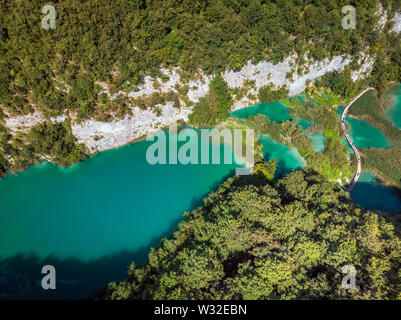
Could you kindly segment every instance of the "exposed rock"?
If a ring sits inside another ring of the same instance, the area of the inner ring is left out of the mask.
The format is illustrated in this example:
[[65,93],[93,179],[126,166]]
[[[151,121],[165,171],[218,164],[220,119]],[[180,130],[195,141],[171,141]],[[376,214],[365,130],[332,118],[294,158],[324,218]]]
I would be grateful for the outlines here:
[[[40,112],[35,112],[30,114],[21,116],[11,117],[5,118],[5,125],[6,125],[9,130],[10,128],[11,133],[15,133],[20,131],[22,132],[26,132],[32,127],[39,123],[43,122],[44,118]],[[64,121],[66,117],[64,116],[60,116],[58,117],[50,118],[51,121],[56,122],[62,122]]]
[[394,25],[392,30],[398,33],[401,32],[401,12],[397,12],[395,15],[394,20],[393,18]]
[[370,75],[373,69],[374,64],[377,57],[371,56],[366,52],[369,50],[365,50],[367,51],[361,53],[358,62],[360,66],[361,67],[357,70],[352,71],[351,77],[354,82],[358,79],[363,79]]
[[382,30],[385,25],[387,21],[387,10],[384,10],[382,3],[379,0],[378,5],[378,9],[376,13],[376,15],[379,19],[376,26],[376,30]]
[[[149,110],[142,110],[135,106],[131,106],[133,115],[120,120],[109,122],[96,121],[92,119],[79,124],[73,124],[72,129],[79,142],[85,144],[91,152],[104,150],[124,145],[148,133],[152,133],[166,126],[175,121],[182,120],[186,121],[193,108],[182,107],[179,111],[169,103],[165,105],[159,105],[162,114],[158,115]],[[298,75],[296,71],[299,66],[295,65],[296,56],[295,55],[286,58],[283,62],[276,64],[266,61],[260,62],[254,66],[250,61],[239,71],[226,70],[223,75],[230,88],[242,87],[247,80],[255,80],[255,87],[247,92],[257,97],[259,88],[270,83],[278,87],[285,85],[289,88],[289,95],[295,95],[305,90],[307,80],[312,81],[331,71],[342,71],[351,61],[350,57],[336,56],[332,60],[314,61],[307,60],[305,67],[307,71]],[[143,96],[148,96],[157,91],[162,92],[172,91],[177,92],[176,86],[183,85],[177,67],[169,70],[164,69],[160,70],[169,79],[164,82],[160,79],[156,79],[159,83],[157,90],[153,84],[155,80],[147,75],[143,83],[135,91],[126,93],[121,91],[114,95],[110,95],[105,84],[100,84],[111,99],[121,94],[136,98]],[[187,83],[189,89],[187,95],[190,101],[197,103],[201,97],[205,96],[208,91],[209,83],[214,76],[207,76],[200,73],[197,80],[192,80]],[[26,130],[45,119],[39,112],[28,115],[6,119],[6,125],[14,133],[20,130]],[[353,74],[354,81],[370,72],[369,68],[374,60],[362,63],[361,72]],[[244,108],[256,102],[246,96],[234,104],[233,109]],[[63,121],[66,117],[57,117],[51,121]],[[294,71],[291,79],[286,79],[287,73]]]
[[179,119],[187,120],[190,113],[191,109],[182,108],[179,110],[171,105],[166,105],[161,108],[162,112],[160,116],[155,115],[152,111],[142,110],[136,107],[132,108],[133,116],[127,116],[121,120],[110,122],[102,122],[93,120],[89,120],[81,124],[72,126],[73,133],[78,138],[80,143],[84,143],[91,152],[99,151],[118,147],[129,143],[132,141],[149,133],[155,132],[162,128]]

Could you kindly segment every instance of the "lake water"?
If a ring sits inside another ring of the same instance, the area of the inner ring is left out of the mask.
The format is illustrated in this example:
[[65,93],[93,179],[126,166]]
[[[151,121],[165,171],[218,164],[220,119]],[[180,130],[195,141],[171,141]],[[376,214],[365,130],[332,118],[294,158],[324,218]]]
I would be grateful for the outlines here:
[[[47,163],[34,166],[22,173],[7,176],[0,180],[0,298],[84,298],[111,281],[123,279],[131,262],[141,263],[145,262],[151,246],[156,247],[162,237],[172,235],[185,210],[190,210],[201,204],[201,199],[233,173],[238,164],[204,165],[150,165],[146,160],[146,150],[152,142],[143,141],[113,150],[105,151],[70,168],[63,168]],[[266,160],[279,159],[278,171],[281,176],[307,165],[296,149],[277,142],[266,136],[261,136],[262,151]],[[267,105],[261,104],[230,113],[242,119],[260,113],[267,115],[271,121],[280,122],[291,119],[286,106],[280,102]],[[380,208],[393,209],[398,205],[393,195],[389,195],[381,186],[377,189],[374,181],[366,182],[362,179],[354,189],[352,197],[363,206],[375,206],[364,201],[364,190],[380,191],[385,200]],[[45,291],[40,287],[41,269],[44,264],[54,265],[57,271],[57,289]],[[316,153],[324,151],[324,138],[322,132],[311,136]],[[366,127],[356,125],[352,132],[356,140],[366,133]],[[304,129],[314,123],[305,121],[300,124]],[[378,133],[368,127],[369,137]],[[378,145],[383,146],[387,140],[378,140]],[[223,149],[222,144],[209,147]],[[366,139],[358,139],[362,144]]]
[[395,126],[401,129],[401,85],[399,85],[396,89],[394,98],[394,102],[392,106],[386,113],[386,117],[391,121],[392,121]]
[[[288,111],[288,107],[282,102],[275,102],[267,104],[260,103],[254,106],[244,108],[231,112],[229,116],[244,119],[260,114],[266,115],[271,122],[280,123],[284,121],[290,121],[294,119],[291,116]],[[314,122],[301,118],[299,118],[297,124],[304,130],[308,127],[313,126]],[[304,95],[298,95],[296,96],[302,103],[306,99]]]
[[301,126],[301,127],[304,131],[305,129],[314,125],[314,122],[304,119],[300,118],[299,120],[298,118],[298,122],[297,125]]
[[315,152],[316,153],[320,153],[324,152],[325,147],[325,143],[326,139],[324,136],[323,132],[317,132],[313,134],[310,134],[306,133],[307,136],[312,139],[312,146]]
[[391,189],[383,184],[375,175],[369,172],[362,172],[360,178],[354,188],[351,192],[351,196],[354,201],[363,208],[371,210],[378,210],[390,212],[401,212],[401,201]]
[[292,120],[292,118],[288,112],[288,107],[281,102],[276,102],[268,104],[261,103],[254,106],[249,107],[237,110],[230,113],[230,116],[235,117],[242,119],[247,119],[248,117],[260,114],[266,115],[272,122],[280,123],[287,120]]
[[266,160],[278,159],[279,161],[277,168],[278,174],[283,175],[287,174],[292,171],[301,169],[306,167],[306,163],[296,148],[289,148],[287,145],[278,143],[268,136],[260,134],[260,138],[259,140],[263,145],[262,152]]
[[[150,247],[158,244],[163,236],[169,236],[175,229],[184,212],[201,205],[201,199],[218,186],[222,180],[233,174],[237,165],[230,148],[231,164],[211,165],[150,165],[146,159],[146,150],[152,142],[142,141],[128,146],[102,152],[70,168],[61,168],[49,163],[43,163],[18,174],[5,176],[0,183],[0,298],[83,298],[102,288],[111,281],[124,279],[130,262],[142,263],[146,261]],[[278,143],[267,137],[262,137],[263,152],[267,160],[279,158],[278,171],[280,175],[305,167],[306,163],[297,150]],[[41,267],[47,264],[53,265],[57,272],[57,290],[41,290]],[[223,145],[214,145],[209,148],[220,148],[223,157]]]
[[[7,176],[0,181],[0,298],[55,298],[84,297],[105,286],[109,281],[122,279],[126,276],[127,268],[131,260],[140,263],[146,261],[150,246],[156,246],[163,236],[169,236],[175,229],[184,212],[201,204],[201,199],[218,186],[223,179],[233,174],[237,164],[205,165],[150,165],[146,159],[146,150],[152,142],[142,141],[131,145],[103,152],[70,168],[61,168],[49,163],[34,166],[22,173]],[[41,269],[44,264],[54,265],[57,272],[57,289],[45,291],[40,288]]]
[[[349,133],[353,141],[354,145],[358,148],[368,148],[372,147],[377,148],[387,148],[391,146],[391,145],[387,137],[382,131],[363,120],[356,119],[346,116],[346,122],[351,128]],[[344,107],[337,108],[337,113],[340,119]],[[343,138],[343,142],[351,152],[352,150],[345,138]]]

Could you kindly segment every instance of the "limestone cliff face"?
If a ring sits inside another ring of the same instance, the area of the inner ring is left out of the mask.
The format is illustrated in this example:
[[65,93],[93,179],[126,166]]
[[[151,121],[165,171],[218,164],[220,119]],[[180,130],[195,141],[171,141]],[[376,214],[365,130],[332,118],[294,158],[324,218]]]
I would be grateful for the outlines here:
[[392,31],[393,29],[393,31],[398,33],[401,32],[401,12],[397,12],[393,20],[394,24]]
[[[257,97],[259,88],[271,83],[278,87],[285,85],[289,90],[290,96],[295,95],[305,90],[307,82],[311,82],[329,72],[334,71],[342,71],[352,60],[352,56],[335,56],[332,60],[314,61],[306,59],[305,65],[295,65],[296,55],[287,57],[282,63],[274,64],[268,61],[263,61],[253,65],[250,60],[240,71],[227,70],[222,74],[230,88],[241,88],[249,81],[254,81],[254,85],[250,88],[244,98],[234,103],[233,110],[245,108],[258,102],[252,97]],[[186,121],[193,107],[188,107],[184,102],[180,100],[181,108],[176,108],[170,103],[163,105],[156,105],[160,111],[157,115],[151,110],[141,110],[137,105],[131,105],[132,115],[112,122],[102,122],[91,119],[79,124],[73,124],[72,129],[79,142],[85,144],[90,152],[94,152],[113,148],[127,144],[135,139],[147,134],[155,132],[175,121],[180,120]],[[155,92],[177,92],[176,85],[187,85],[189,89],[187,96],[192,105],[198,102],[200,98],[206,95],[211,79],[216,75],[197,74],[196,79],[184,83],[179,74],[179,68],[173,68],[160,70],[169,80],[163,82],[160,78],[144,77],[144,83],[133,92],[119,92],[114,95],[110,95],[105,84],[101,84],[111,100],[118,95],[123,95],[135,98],[146,97]],[[6,118],[6,125],[12,133],[26,130],[44,119],[40,113],[35,113],[25,116]],[[368,77],[375,61],[375,57],[369,56],[367,47],[359,56],[359,69],[352,72],[352,80]],[[387,21],[387,14],[379,2],[378,11],[380,19],[377,28],[382,29]],[[393,30],[397,32],[401,32],[401,13],[396,13]],[[66,116],[50,119],[56,121],[63,121]],[[158,88],[154,88],[155,80],[159,83]]]
[[[223,75],[230,88],[242,88],[247,81],[254,81],[254,86],[248,90],[248,94],[233,105],[233,110],[247,107],[258,102],[248,96],[257,96],[259,88],[271,83],[278,87],[285,85],[289,90],[291,95],[295,95],[305,90],[307,81],[313,81],[330,71],[342,71],[351,61],[351,57],[337,56],[331,60],[317,61],[310,61],[302,66],[297,66],[295,62],[296,56],[290,56],[280,63],[274,64],[268,61],[263,61],[254,65],[250,61],[239,71],[226,70]],[[104,150],[124,145],[146,134],[155,132],[175,121],[180,120],[186,121],[193,107],[185,107],[185,103],[181,101],[181,108],[176,108],[170,103],[163,105],[157,105],[162,112],[157,116],[152,110],[142,110],[135,105],[131,105],[132,115],[116,121],[108,122],[97,121],[92,119],[79,124],[72,124],[73,132],[80,142],[85,144],[91,152]],[[189,89],[187,95],[190,101],[194,104],[208,92],[209,84],[214,75],[210,76],[199,74],[197,79],[183,83],[178,73],[178,68],[161,71],[170,79],[166,82],[149,77],[145,77],[144,83],[134,92],[119,92],[113,96],[108,93],[107,87],[104,91],[108,94],[110,99],[114,99],[119,94],[135,98],[148,96],[157,91],[161,92],[176,91],[176,85],[187,85]],[[44,120],[39,112],[24,116],[7,118],[6,125],[12,133],[23,131]],[[354,80],[367,76],[374,61],[371,57],[362,55],[365,60],[362,63],[361,72],[354,72],[353,76]],[[161,86],[156,90],[153,85],[155,79]],[[54,121],[63,121],[65,116],[50,119]],[[286,75],[290,73],[294,74],[290,80]],[[302,73],[297,72],[299,68],[303,69]]]

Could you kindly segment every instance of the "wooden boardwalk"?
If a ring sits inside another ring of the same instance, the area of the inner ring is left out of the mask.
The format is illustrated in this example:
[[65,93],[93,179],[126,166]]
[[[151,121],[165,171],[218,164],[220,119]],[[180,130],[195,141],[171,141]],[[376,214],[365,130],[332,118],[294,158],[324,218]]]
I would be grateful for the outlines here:
[[351,138],[349,135],[345,125],[345,117],[353,103],[357,100],[364,94],[368,91],[373,89],[375,88],[370,87],[368,88],[367,88],[363,91],[350,102],[343,111],[341,117],[341,126],[346,138],[348,142],[352,148],[356,156],[357,160],[357,170],[347,190],[350,192],[353,188],[359,179],[361,172],[361,159],[360,155]]

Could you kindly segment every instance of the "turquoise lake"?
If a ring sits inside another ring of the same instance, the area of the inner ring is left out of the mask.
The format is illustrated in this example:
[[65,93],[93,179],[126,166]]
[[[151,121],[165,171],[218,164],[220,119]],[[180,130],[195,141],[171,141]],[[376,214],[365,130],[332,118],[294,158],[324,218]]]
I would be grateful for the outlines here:
[[[268,136],[260,134],[259,142],[263,144],[262,152],[264,156],[265,160],[269,160],[278,159],[279,161],[277,168],[279,175],[285,175],[292,171],[304,168],[307,165],[305,161],[298,152],[296,148],[289,148],[286,144],[281,144],[275,141]],[[279,123],[292,119],[288,112],[288,108],[283,102],[276,102],[267,104],[262,103],[235,111],[230,113],[230,116],[245,119],[258,114],[266,115],[272,122]],[[312,125],[314,123],[300,118],[297,123],[304,129]]]
[[[49,163],[34,166],[19,174],[6,176],[0,182],[0,298],[63,298],[88,296],[112,280],[122,280],[125,276],[130,262],[143,263],[147,258],[150,246],[156,246],[162,237],[171,235],[185,211],[201,205],[201,199],[214,189],[228,176],[233,174],[237,164],[203,165],[149,165],[146,159],[146,150],[152,142],[143,141],[117,149],[105,151],[70,168],[61,168]],[[40,288],[41,269],[44,264],[54,265],[57,272],[57,289],[45,291]],[[216,147],[223,149],[223,144]]]
[[268,160],[278,159],[279,161],[277,168],[279,174],[286,175],[292,171],[301,169],[306,167],[306,162],[299,153],[296,148],[289,148],[287,145],[278,143],[268,136],[264,135],[260,135],[259,141],[263,144],[262,151],[265,159]]
[[316,153],[320,153],[324,152],[325,147],[325,143],[326,139],[324,136],[323,132],[317,132],[313,134],[310,134],[306,133],[307,136],[312,139],[312,146],[315,152]]
[[297,125],[302,126],[300,127],[304,130],[309,127],[315,124],[314,123],[314,122],[304,119],[300,118],[302,119],[298,119],[298,121]]
[[394,102],[392,106],[386,113],[386,117],[391,121],[392,121],[395,126],[401,129],[401,86],[400,84],[396,90],[396,94],[394,98]]
[[[146,261],[150,247],[156,247],[162,237],[171,235],[181,218],[183,213],[200,205],[203,198],[229,176],[233,175],[237,165],[230,149],[232,164],[208,165],[150,165],[146,160],[146,150],[152,142],[142,141],[128,146],[102,152],[70,168],[61,168],[49,163],[38,164],[19,174],[7,176],[0,181],[0,298],[85,298],[111,281],[123,279],[131,262],[142,263]],[[306,163],[295,148],[290,148],[267,137],[262,137],[263,152],[267,160],[279,158],[278,174],[282,175],[305,167]],[[57,271],[57,290],[45,291],[40,288],[41,269],[44,264],[54,265]],[[214,145],[209,148],[220,148],[223,164],[223,145]]]
[[[232,164],[208,165],[160,165],[150,165],[146,160],[146,151],[153,142],[141,141],[128,146],[102,152],[69,168],[61,168],[46,162],[15,175],[9,175],[0,180],[0,298],[54,298],[59,299],[88,297],[112,281],[123,279],[131,262],[142,263],[146,261],[150,248],[158,245],[163,237],[170,236],[181,219],[183,213],[201,205],[203,198],[229,176],[233,175],[237,165],[230,149]],[[380,209],[392,212],[401,205],[391,190],[364,173],[351,195],[358,204],[369,209]],[[279,159],[278,172],[281,176],[303,168],[308,165],[296,150],[262,135],[259,140],[263,145],[262,151],[266,160]],[[271,121],[280,122],[291,119],[286,106],[280,102],[267,105],[261,104],[236,111],[231,114],[243,118],[260,113],[267,115]],[[355,124],[354,119],[347,119],[352,127],[351,136],[363,146],[374,144],[381,147],[388,146],[387,138],[380,135],[375,127]],[[41,269],[44,264],[55,265],[57,272],[57,290],[45,291],[41,289],[40,282],[42,278]],[[311,136],[315,152],[324,152],[324,133],[316,133]],[[314,123],[299,118],[299,123],[303,130]],[[223,144],[209,147],[223,150]],[[372,141],[368,137],[378,136]]]
[[[387,148],[391,146],[389,141],[386,135],[382,131],[366,122],[362,120],[351,118],[346,115],[346,122],[351,128],[349,133],[353,141],[354,145],[358,148],[368,148],[372,147],[377,148]],[[337,113],[340,119],[344,107],[337,107]],[[344,136],[343,140],[344,146],[345,144],[351,153],[352,150]]]
[[[244,119],[260,114],[267,116],[269,120],[276,123],[280,123],[284,121],[290,121],[294,118],[288,113],[288,107],[282,102],[274,102],[269,104],[261,103],[257,104],[257,105],[237,110],[230,113],[229,116]],[[314,123],[305,119],[299,118],[298,123],[302,128],[303,130],[310,126],[312,126]],[[301,102],[305,101],[305,95],[298,95],[297,97]]]
[[237,110],[230,113],[230,116],[235,117],[242,119],[247,119],[248,117],[260,114],[266,115],[272,122],[280,123],[280,122],[293,119],[288,112],[288,107],[281,102],[276,102],[268,104],[261,103],[254,106],[249,107]]

